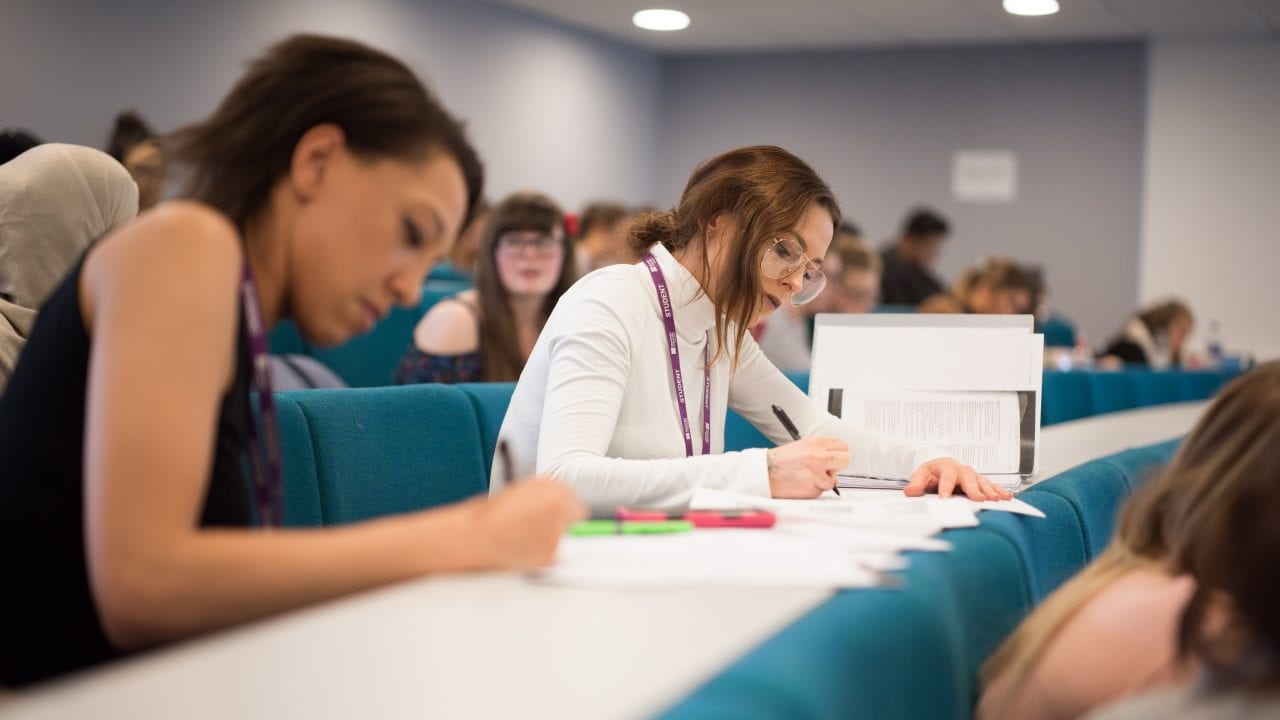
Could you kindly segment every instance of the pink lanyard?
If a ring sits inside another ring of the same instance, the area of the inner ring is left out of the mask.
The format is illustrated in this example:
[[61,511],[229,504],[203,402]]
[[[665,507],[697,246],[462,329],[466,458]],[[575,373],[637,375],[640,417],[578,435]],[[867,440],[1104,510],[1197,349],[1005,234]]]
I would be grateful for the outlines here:
[[[644,257],[644,262],[651,275],[662,311],[672,371],[673,382],[686,450],[686,458],[694,455],[688,414],[677,343],[677,336],[669,291],[664,276],[653,254],[649,253]],[[703,400],[703,418],[702,455],[710,454],[711,424],[710,419],[711,373],[709,365],[709,353],[710,339],[708,331],[704,354],[705,378]]]
[[253,383],[259,400],[260,425],[255,422],[254,413],[249,412],[248,454],[250,459],[253,489],[259,524],[266,527],[275,527],[281,525],[283,510],[282,451],[271,386],[269,354],[264,323],[255,284],[247,262],[243,271],[241,291],[246,331],[251,358]]

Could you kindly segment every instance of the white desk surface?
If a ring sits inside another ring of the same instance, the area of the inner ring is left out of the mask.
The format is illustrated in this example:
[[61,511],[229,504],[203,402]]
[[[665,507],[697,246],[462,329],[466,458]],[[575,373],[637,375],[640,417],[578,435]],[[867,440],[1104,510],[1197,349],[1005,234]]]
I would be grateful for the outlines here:
[[[189,718],[300,717],[583,718],[636,718],[661,711],[832,594],[821,590],[693,590],[616,591],[543,586],[514,574],[482,574],[415,581],[355,596],[158,651],[0,701],[0,718]],[[1207,404],[1189,403],[1111,414],[1049,427],[1042,432],[1042,478],[1093,458],[1186,433]]]

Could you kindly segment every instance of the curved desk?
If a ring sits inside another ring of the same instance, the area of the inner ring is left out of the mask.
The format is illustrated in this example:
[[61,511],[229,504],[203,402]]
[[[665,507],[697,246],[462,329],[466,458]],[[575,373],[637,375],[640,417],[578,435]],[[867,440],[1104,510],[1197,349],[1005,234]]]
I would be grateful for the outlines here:
[[[630,592],[541,586],[513,573],[424,579],[366,593],[178,645],[18,695],[0,706],[2,718],[448,717],[629,718],[649,716],[662,711],[747,652],[831,597],[830,591],[702,589]],[[1186,433],[1207,403],[1156,406],[1061,424],[1042,431],[1042,477],[1101,455]]]

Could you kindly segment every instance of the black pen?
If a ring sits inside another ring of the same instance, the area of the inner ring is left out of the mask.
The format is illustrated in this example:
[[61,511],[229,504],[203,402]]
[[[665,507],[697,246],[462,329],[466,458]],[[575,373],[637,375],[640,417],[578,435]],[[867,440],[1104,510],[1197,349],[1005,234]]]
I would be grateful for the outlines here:
[[[775,404],[770,406],[776,417],[791,437],[793,441],[797,441],[801,439],[801,435],[796,427],[784,410],[779,406]],[[832,490],[837,496],[841,496],[837,486],[833,486]]]
[[501,468],[501,472],[504,486],[510,486],[514,481],[514,469],[509,448],[505,439],[500,439],[497,444],[497,455]]

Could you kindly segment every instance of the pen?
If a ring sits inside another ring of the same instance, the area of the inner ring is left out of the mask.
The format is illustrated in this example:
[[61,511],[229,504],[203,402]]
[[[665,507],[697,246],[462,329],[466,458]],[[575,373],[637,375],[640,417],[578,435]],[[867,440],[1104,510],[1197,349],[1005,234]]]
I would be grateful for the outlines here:
[[[787,414],[780,406],[773,404],[771,408],[776,417],[791,437],[793,441],[797,441],[801,439],[800,433]],[[833,484],[832,491],[838,496],[840,496],[839,488]]]
[[504,486],[510,486],[514,481],[514,469],[509,448],[505,439],[500,439],[497,444],[497,450],[498,460],[500,464]]

